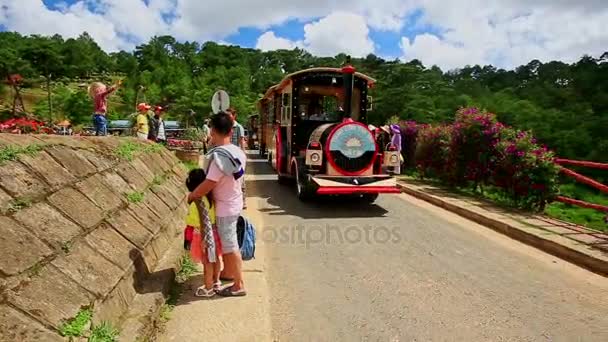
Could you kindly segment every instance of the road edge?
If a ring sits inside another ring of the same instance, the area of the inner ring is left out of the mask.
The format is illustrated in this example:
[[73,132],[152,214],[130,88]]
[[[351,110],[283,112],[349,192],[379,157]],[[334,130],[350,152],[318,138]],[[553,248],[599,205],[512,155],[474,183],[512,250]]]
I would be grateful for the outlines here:
[[404,193],[444,209],[514,239],[571,263],[608,278],[608,258],[601,258],[599,252],[590,251],[577,245],[572,241],[558,235],[541,235],[542,230],[513,223],[507,223],[508,220],[500,220],[486,216],[467,208],[449,202],[441,198],[410,187],[398,181],[397,185],[401,190]]

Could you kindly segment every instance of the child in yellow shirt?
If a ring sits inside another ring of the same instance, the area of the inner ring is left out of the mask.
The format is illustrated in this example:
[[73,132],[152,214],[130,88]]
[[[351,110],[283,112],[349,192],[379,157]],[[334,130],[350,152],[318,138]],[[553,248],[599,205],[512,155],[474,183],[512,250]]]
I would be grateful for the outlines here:
[[[220,260],[222,255],[220,238],[217,229],[215,225],[216,221],[215,210],[212,199],[208,196],[203,197],[200,201],[195,201],[189,204],[188,214],[186,218],[186,242],[191,234],[190,253],[194,261],[203,263],[204,269],[204,285],[198,288],[195,293],[195,296],[202,297],[210,297],[214,296],[221,285],[220,278],[221,265]],[[189,174],[185,184],[191,193],[207,178],[203,169],[194,169]]]

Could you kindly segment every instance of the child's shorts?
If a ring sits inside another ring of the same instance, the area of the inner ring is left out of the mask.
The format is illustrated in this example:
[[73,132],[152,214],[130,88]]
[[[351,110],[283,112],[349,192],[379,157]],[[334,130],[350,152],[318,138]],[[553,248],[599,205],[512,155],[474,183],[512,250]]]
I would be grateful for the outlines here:
[[[192,242],[190,252],[192,258],[195,262],[204,263],[210,263],[206,251],[203,251],[202,247],[203,241],[203,237],[201,234],[200,230],[196,229],[193,231],[193,235]],[[213,229],[213,235],[215,243],[216,261],[218,261],[222,254],[222,246],[218,231],[215,226]]]

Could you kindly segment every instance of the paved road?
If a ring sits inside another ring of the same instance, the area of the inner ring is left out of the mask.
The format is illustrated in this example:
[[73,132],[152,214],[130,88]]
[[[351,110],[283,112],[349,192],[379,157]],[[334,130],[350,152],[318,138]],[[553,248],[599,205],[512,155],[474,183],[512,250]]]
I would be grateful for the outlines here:
[[258,227],[260,237],[265,241],[266,277],[270,294],[270,319],[273,339],[279,341],[608,341],[608,280],[583,270],[444,211],[404,195],[382,195],[375,205],[347,203],[334,199],[312,204],[301,204],[289,187],[278,185],[269,167],[261,161],[252,161],[248,190],[262,213],[263,227]]

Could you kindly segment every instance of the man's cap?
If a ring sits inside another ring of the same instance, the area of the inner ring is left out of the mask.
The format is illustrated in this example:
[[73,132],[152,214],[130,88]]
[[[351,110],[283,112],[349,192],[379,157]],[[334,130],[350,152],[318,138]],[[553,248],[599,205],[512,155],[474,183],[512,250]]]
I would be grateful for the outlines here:
[[139,103],[137,107],[138,110],[140,111],[144,110],[148,110],[152,107],[150,106],[145,103]]

